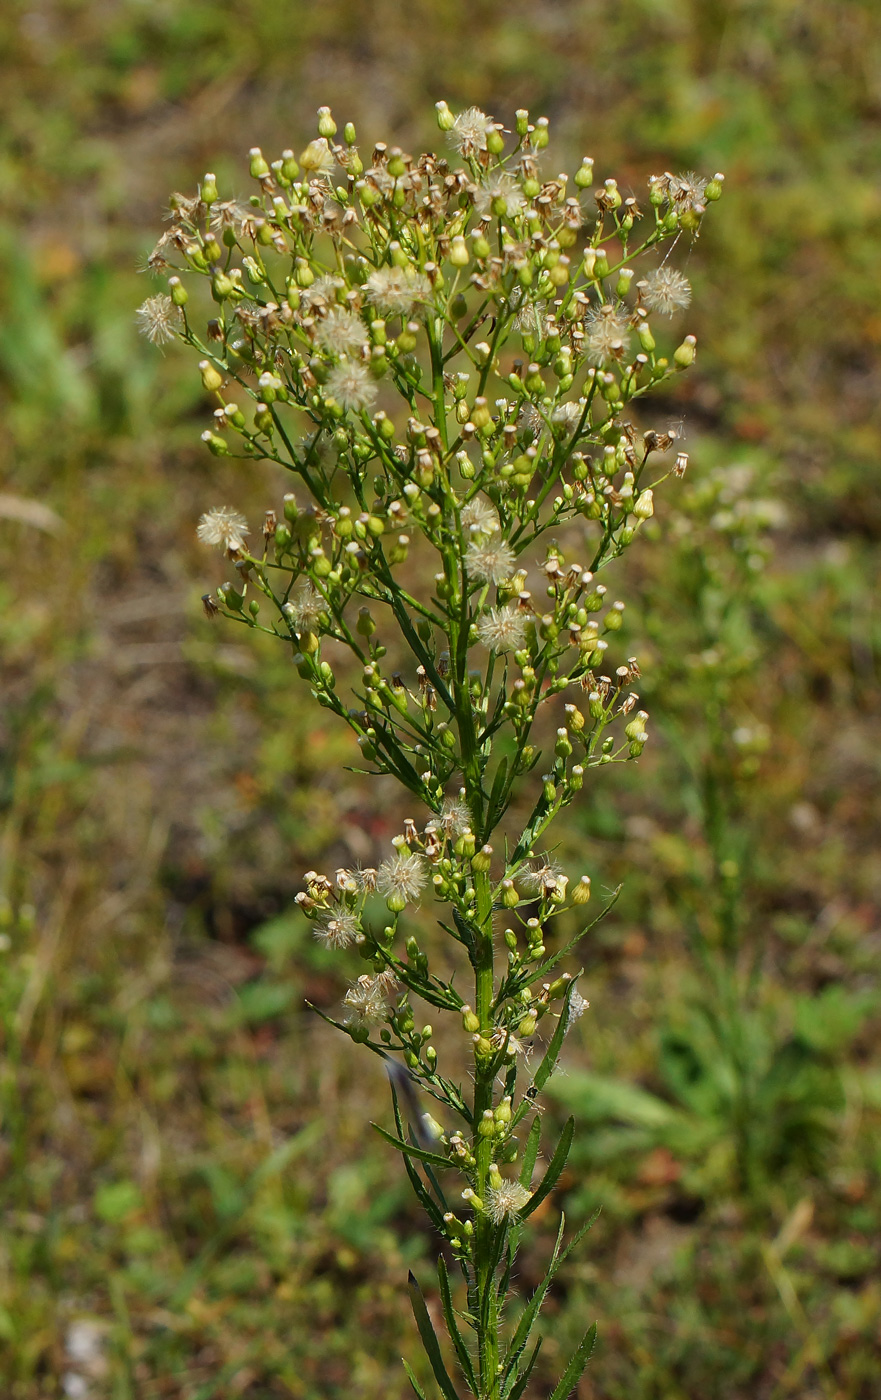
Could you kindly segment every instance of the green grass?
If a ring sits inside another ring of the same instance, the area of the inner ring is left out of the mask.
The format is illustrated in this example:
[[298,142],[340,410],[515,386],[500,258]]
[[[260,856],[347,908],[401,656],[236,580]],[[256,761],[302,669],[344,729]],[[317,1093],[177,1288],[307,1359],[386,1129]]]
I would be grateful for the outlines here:
[[[289,912],[302,869],[366,857],[394,826],[389,800],[344,771],[346,738],[305,712],[284,661],[203,620],[198,598],[220,575],[192,541],[199,511],[225,501],[256,515],[283,485],[204,454],[202,391],[180,362],[137,341],[132,311],[151,289],[142,264],[168,193],[213,168],[235,187],[250,144],[274,150],[306,140],[319,102],[356,121],[365,144],[391,132],[410,148],[433,141],[432,102],[478,103],[503,118],[522,104],[548,114],[571,165],[585,152],[635,190],[658,168],[726,171],[725,196],[693,259],[698,367],[656,418],[684,416],[691,464],[670,518],[644,550],[627,616],[654,738],[636,774],[598,794],[565,834],[560,856],[624,895],[585,953],[588,999],[550,1117],[573,1105],[582,1123],[576,1155],[553,1200],[574,1222],[600,1202],[604,1212],[557,1288],[544,1380],[597,1315],[601,1341],[578,1400],[873,1400],[879,1356],[878,780],[879,294],[880,26],[871,3],[632,3],[377,5],[274,3],[7,4],[0,19],[3,143],[0,159],[0,492],[54,511],[27,525],[1,495],[0,951],[0,1377],[9,1400],[57,1397],[67,1372],[89,1373],[89,1395],[118,1398],[404,1397],[400,1354],[417,1352],[401,1283],[432,1251],[394,1162],[366,1124],[387,1114],[383,1076],[302,1009],[335,1003],[346,978]],[[750,469],[746,499],[773,498],[788,514],[769,534],[725,521],[723,493]],[[92,1361],[70,1357],[71,1323],[96,1320]],[[519,1282],[526,1295],[541,1260],[525,1255]]]

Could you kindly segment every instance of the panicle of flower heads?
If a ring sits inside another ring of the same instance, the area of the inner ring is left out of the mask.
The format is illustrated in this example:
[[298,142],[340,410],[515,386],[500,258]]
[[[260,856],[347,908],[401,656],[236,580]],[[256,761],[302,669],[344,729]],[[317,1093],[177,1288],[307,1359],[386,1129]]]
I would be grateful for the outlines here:
[[249,532],[246,517],[231,507],[224,506],[214,508],[202,514],[197,525],[197,537],[201,543],[213,546],[220,545],[224,550],[244,552],[246,548],[244,538]]
[[377,385],[366,366],[356,361],[344,360],[329,371],[325,386],[328,394],[347,412],[351,411],[359,412],[369,407],[377,396]]
[[395,983],[395,978],[386,971],[375,976],[363,975],[349,988],[343,1003],[352,1012],[347,1023],[366,1028],[382,1024],[386,1020],[389,1009],[388,995]]
[[315,343],[319,348],[339,356],[343,356],[359,352],[368,339],[367,329],[357,315],[341,307],[333,306],[317,325],[315,332]]
[[416,901],[424,886],[426,879],[426,869],[424,859],[418,854],[400,852],[393,857],[381,863],[377,871],[376,888],[381,894],[408,902]]
[[339,908],[335,908],[323,912],[316,921],[314,928],[315,937],[327,947],[335,950],[347,948],[358,939],[361,933],[359,919],[355,913]]
[[445,798],[436,824],[450,839],[455,839],[471,828],[472,818],[467,804],[461,797]]
[[591,364],[598,367],[603,365],[612,359],[620,358],[626,351],[629,337],[629,321],[610,307],[606,306],[596,309],[585,322],[587,359]]
[[285,616],[289,618],[297,632],[314,631],[326,606],[324,599],[307,580],[299,580],[283,608]]
[[477,631],[479,639],[487,648],[495,653],[503,653],[520,650],[526,641],[528,624],[525,616],[514,605],[509,604],[492,608],[480,618],[477,624]]
[[471,540],[466,549],[464,561],[467,573],[480,582],[498,584],[510,578],[514,571],[516,563],[516,554],[507,542],[490,536],[487,540]]
[[431,283],[426,275],[413,268],[392,266],[383,266],[374,270],[366,280],[365,289],[368,301],[384,315],[391,317],[397,316],[410,317],[419,312],[431,299]]
[[181,314],[168,294],[157,294],[146,299],[136,312],[135,317],[139,330],[152,344],[161,345],[173,342],[181,325]]
[[691,301],[691,286],[685,276],[676,269],[665,266],[661,266],[651,271],[645,279],[645,285],[642,289],[645,305],[663,315],[672,316],[676,310],[685,308]]
[[475,496],[464,505],[461,514],[461,523],[466,530],[476,534],[492,534],[500,531],[500,524],[498,515],[495,509],[485,497]]
[[561,867],[555,863],[545,859],[529,869],[522,872],[518,878],[519,882],[525,890],[538,894],[551,893],[558,889],[561,883],[566,884],[566,878]]
[[457,114],[447,135],[452,146],[466,158],[478,151],[484,151],[487,147],[487,138],[494,125],[492,119],[474,105]]
[[532,1193],[517,1181],[503,1179],[498,1187],[488,1187],[486,1194],[486,1209],[494,1224],[501,1225],[504,1221],[518,1213],[531,1199]]
[[512,217],[524,208],[526,202],[521,187],[515,178],[506,172],[498,172],[486,178],[478,188],[474,197],[476,210],[484,216],[493,215]]

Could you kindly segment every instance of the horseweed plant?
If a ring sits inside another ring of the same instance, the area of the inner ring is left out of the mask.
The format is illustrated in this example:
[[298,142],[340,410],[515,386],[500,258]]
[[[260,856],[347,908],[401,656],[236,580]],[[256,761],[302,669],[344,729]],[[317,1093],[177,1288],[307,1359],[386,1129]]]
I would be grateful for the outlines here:
[[[531,1339],[550,1281],[586,1227],[564,1250],[562,1221],[548,1272],[510,1330],[501,1325],[522,1226],[559,1181],[573,1135],[571,1119],[543,1174],[537,1173],[541,1134],[536,1099],[555,1068],[567,1029],[586,1007],[572,974],[556,970],[584,935],[552,939],[553,920],[589,902],[590,877],[571,884],[542,846],[550,823],[583,787],[587,771],[642,754],[648,718],[630,687],[640,673],[635,659],[606,657],[624,613],[598,578],[653,514],[653,489],[687,465],[671,431],[638,431],[624,416],[626,406],[693,363],[696,339],[687,335],[667,358],[657,350],[653,316],[675,315],[691,298],[686,277],[654,254],[666,241],[695,235],[723,180],[666,174],[650,179],[646,213],[610,179],[591,196],[593,161],[586,157],[572,180],[540,177],[549,125],[518,110],[514,135],[474,107],[456,116],[440,102],[437,122],[460,160],[377,145],[366,163],[347,124],[341,142],[329,108],[319,109],[318,132],[299,157],[249,152],[256,191],[247,202],[221,198],[211,173],[193,196],[174,195],[170,223],[148,261],[153,272],[170,271],[167,294],[151,296],[137,314],[144,333],[158,344],[178,338],[197,351],[203,386],[218,406],[203,439],[213,454],[276,462],[299,477],[309,495],[266,512],[261,549],[249,548],[247,520],[227,505],[207,511],[197,526],[201,541],[222,547],[235,572],[204,608],[282,640],[312,697],[351,728],[368,772],[391,775],[430,815],[407,822],[379,867],[308,874],[297,902],[326,947],[358,950],[370,968],[352,982],[337,1027],[393,1064],[394,1131],[381,1133],[402,1155],[413,1188],[443,1242],[438,1262],[441,1307],[464,1385],[481,1400],[515,1400],[524,1394],[541,1343]],[[440,928],[461,947],[474,982],[470,1002],[429,959],[401,917],[428,890],[448,911]],[[431,1025],[417,1025],[412,997],[457,1020],[466,1034],[470,1076],[466,1086],[441,1068]],[[457,1394],[421,1292],[411,1275],[412,1306],[432,1371],[446,1400]],[[520,797],[542,756],[535,744],[544,712],[569,693],[539,779]],[[204,333],[196,329],[184,275],[205,277],[216,307]],[[593,1347],[591,1327],[552,1393],[561,1400],[574,1388]],[[405,1116],[394,1085],[442,1104],[444,1125],[417,1109]],[[545,1017],[554,1028],[521,1089],[528,1048]],[[454,1305],[450,1262],[464,1278],[464,1307]],[[674,464],[653,474],[654,457],[674,449]]]

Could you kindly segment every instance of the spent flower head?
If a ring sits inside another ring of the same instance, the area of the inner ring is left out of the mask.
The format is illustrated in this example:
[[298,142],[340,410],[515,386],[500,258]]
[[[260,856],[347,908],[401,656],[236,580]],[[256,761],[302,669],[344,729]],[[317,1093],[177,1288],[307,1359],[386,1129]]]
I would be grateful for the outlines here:
[[201,515],[197,527],[197,537],[201,543],[214,546],[218,546],[227,551],[245,552],[246,548],[244,537],[249,533],[246,516],[231,507],[223,506],[213,508]]
[[137,310],[136,317],[139,331],[153,344],[161,345],[173,342],[181,328],[181,314],[168,294],[158,294],[147,298]]

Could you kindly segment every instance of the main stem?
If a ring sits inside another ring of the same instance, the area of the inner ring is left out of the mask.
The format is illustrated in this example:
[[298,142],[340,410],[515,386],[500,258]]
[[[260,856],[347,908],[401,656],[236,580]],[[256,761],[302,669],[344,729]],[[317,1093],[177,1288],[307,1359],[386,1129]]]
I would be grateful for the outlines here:
[[[486,1322],[478,1324],[479,1363],[481,1400],[498,1400],[499,1330],[498,1304],[492,1258],[493,1224],[488,1215],[480,1211],[475,1222],[475,1257],[480,1315]],[[494,968],[492,927],[492,893],[488,874],[476,874],[475,885],[478,902],[479,935],[475,955],[475,1011],[480,1023],[480,1038],[490,1039],[493,1030]],[[484,1112],[493,1108],[493,1076],[485,1067],[485,1059],[476,1053],[473,1106],[473,1126],[477,1144],[478,1195],[485,1200],[493,1151],[493,1138],[481,1136],[479,1131]]]

